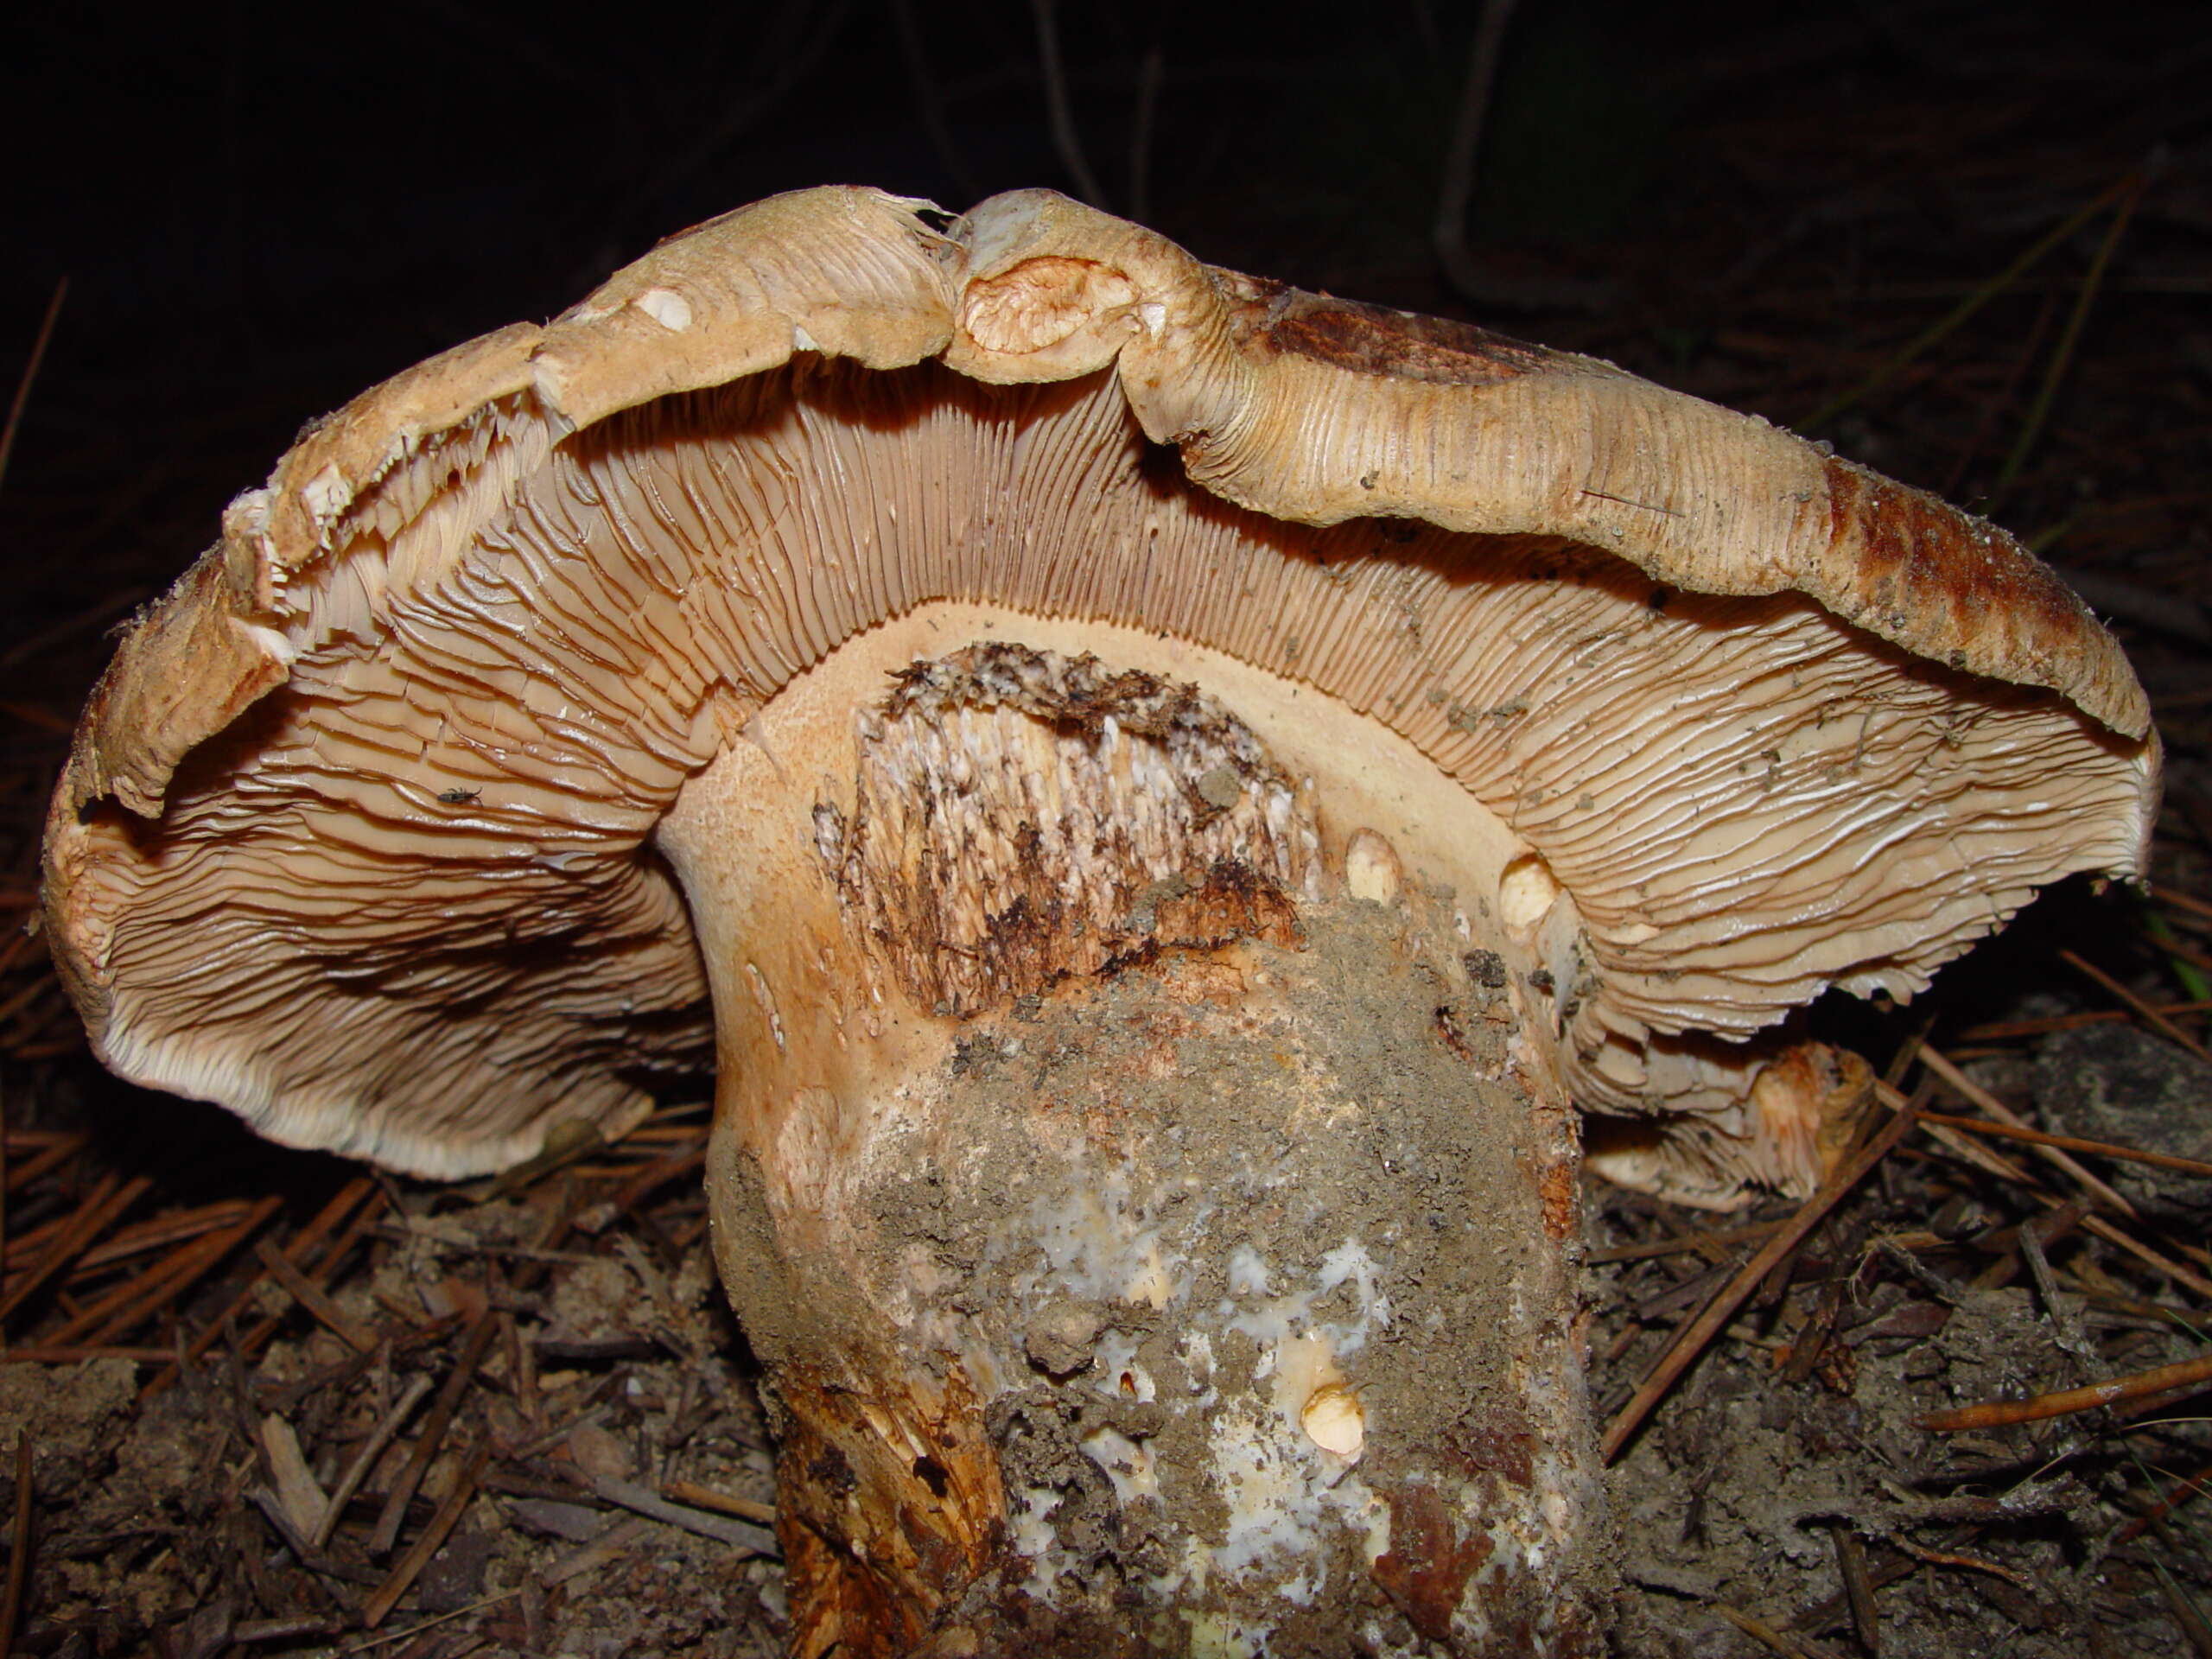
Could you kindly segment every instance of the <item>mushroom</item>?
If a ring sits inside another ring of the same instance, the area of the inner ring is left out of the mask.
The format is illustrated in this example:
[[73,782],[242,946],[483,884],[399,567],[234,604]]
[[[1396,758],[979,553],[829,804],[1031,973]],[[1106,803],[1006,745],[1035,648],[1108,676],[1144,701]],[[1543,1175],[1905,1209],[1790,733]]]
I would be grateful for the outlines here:
[[429,360],[317,424],[225,518],[223,539],[129,633],[88,706],[51,818],[44,895],[56,957],[103,1059],[127,1077],[230,1106],[265,1134],[443,1177],[502,1168],[578,1121],[619,1135],[669,1079],[715,1065],[714,1247],[781,1433],[779,1516],[799,1654],[1332,1651],[1594,1652],[1605,1576],[1600,1481],[1577,1353],[1578,1104],[1605,1116],[1605,1172],[1697,1203],[1815,1183],[1865,1096],[1863,1066],[1804,1040],[1794,1014],[1827,988],[1899,998],[2066,874],[2137,872],[2158,775],[2145,700],[2115,644],[2050,574],[1995,529],[1775,429],[1580,358],[1205,266],[1157,235],[1042,191],[1001,195],[948,225],[918,201],[838,188],[772,198],[669,241],[547,327],[512,327]]

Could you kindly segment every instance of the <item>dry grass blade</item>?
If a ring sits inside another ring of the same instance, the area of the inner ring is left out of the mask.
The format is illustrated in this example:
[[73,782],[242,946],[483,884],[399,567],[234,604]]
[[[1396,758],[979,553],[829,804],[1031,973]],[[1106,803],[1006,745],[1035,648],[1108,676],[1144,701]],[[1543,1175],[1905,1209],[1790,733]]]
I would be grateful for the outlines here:
[[15,994],[0,1001],[0,1021],[4,1021],[28,1007],[54,987],[54,982],[42,976],[33,978]]
[[[2084,1230],[2124,1249],[2201,1297],[2212,1298],[2212,1279],[2148,1246],[2097,1214],[2088,1214],[2082,1218]],[[2058,1208],[2058,1201],[2046,1196],[2040,1200],[2051,1208]]]
[[1923,1111],[1923,1122],[2079,1154],[2133,1162],[2202,1177],[2212,1177],[2212,1163],[2111,1143],[2050,1133],[2020,1125]]
[[[1929,1123],[1925,1126],[1930,1136],[1961,1159],[2025,1191],[2045,1210],[2061,1210],[2064,1202],[2040,1187],[2030,1173],[1961,1132],[1943,1124]],[[2081,1217],[2082,1229],[2123,1249],[2177,1284],[2212,1300],[2212,1280],[2145,1243],[2099,1214],[2090,1213]],[[1892,1111],[1902,1111],[1907,1103],[1893,1090],[1878,1084],[1878,1096]],[[2066,1154],[2053,1151],[2054,1158]]]
[[[296,1266],[303,1266],[313,1249],[378,1188],[364,1176],[347,1183],[296,1236],[285,1254]],[[240,1288],[229,1304],[208,1323],[186,1349],[186,1359],[195,1362],[203,1357],[220,1338],[223,1332],[253,1301],[261,1281],[258,1275]],[[346,1236],[324,1257],[315,1274],[325,1278],[342,1258],[351,1239],[374,1217],[372,1206],[356,1219]],[[251,1354],[277,1329],[279,1320],[274,1317],[263,1319],[240,1340],[242,1351]],[[173,1363],[156,1375],[142,1391],[146,1397],[160,1392],[178,1380],[180,1369]]]
[[2113,221],[2094,258],[2045,376],[2013,448],[2000,471],[1992,493],[2001,497],[2017,479],[2042,433],[2059,387],[2065,378],[2082,330],[2101,289],[2113,253],[2121,239],[2140,200],[2145,181],[2138,175],[2120,196]]
[[664,1185],[704,1166],[707,1154],[703,1144],[678,1152],[649,1164],[626,1180],[608,1202],[615,1215],[628,1215],[645,1197]]
[[2160,1565],[2156,1574],[2158,1587],[2176,1622],[2180,1624],[2194,1651],[2202,1659],[2212,1659],[2212,1629],[2167,1569]]
[[1865,1148],[1847,1161],[1745,1265],[1697,1318],[1682,1328],[1659,1362],[1609,1426],[1601,1442],[1601,1458],[1611,1462],[1654,1407],[1773,1268],[1816,1226],[1844,1194],[1889,1154],[1917,1122],[1917,1113],[1909,1106],[1893,1117]]
[[[1995,1096],[1973,1081],[1940,1051],[1924,1046],[1921,1056],[1922,1063],[1933,1074],[1994,1120],[2014,1128],[2027,1128],[2015,1113]],[[2133,1217],[2136,1212],[2134,1205],[2058,1147],[2037,1144],[2038,1154],[2066,1173],[2114,1212]]]
[[35,1344],[11,1346],[0,1351],[0,1363],[67,1364],[100,1359],[123,1359],[139,1363],[157,1363],[173,1359],[174,1354],[170,1349],[143,1345],[118,1344]]
[[2183,1502],[2212,1488],[2212,1463],[2208,1463],[2181,1480],[2171,1493],[2158,1500],[2149,1509],[2126,1523],[2114,1537],[2114,1544],[2126,1544],[2161,1522]]
[[[2141,912],[2140,922],[2145,934],[2153,941],[2189,999],[2199,1002],[2212,999],[2212,957],[2182,943],[2165,917],[2153,910]],[[2212,643],[2212,627],[2208,628],[2207,643]]]
[[2195,1039],[2145,1001],[2109,975],[2070,950],[2061,950],[2057,954],[2070,965],[2127,1005],[2152,1027],[2198,1058],[2212,1063],[2212,1049]]
[[75,1272],[80,1273],[154,1249],[172,1247],[236,1223],[251,1211],[250,1200],[232,1199],[158,1217],[119,1231],[80,1257]]
[[605,1149],[607,1144],[594,1124],[579,1119],[563,1119],[550,1127],[541,1150],[524,1161],[494,1176],[483,1185],[479,1201],[487,1202],[512,1196],[550,1173]]
[[1432,245],[1440,264],[1464,298],[1483,292],[1466,248],[1466,218],[1476,181],[1480,146],[1495,85],[1497,64],[1518,0],[1487,0],[1470,41],[1469,58],[1445,155],[1432,233]]
[[2018,1424],[2066,1415],[2121,1402],[2212,1382],[2212,1355],[2162,1366],[2111,1381],[2040,1395],[2021,1401],[2000,1401],[1928,1414],[1918,1420],[1921,1427],[1934,1432],[1955,1432]]
[[1057,154],[1083,200],[1103,210],[1108,204],[1102,185],[1090,167],[1072,111],[1058,29],[1057,0],[1032,0],[1032,9],[1046,90],[1049,127]]
[[2005,291],[2024,274],[2113,202],[2140,189],[2139,176],[2133,172],[2119,180],[2025,251],[1989,282],[1976,289],[1942,319],[1920,334],[1855,386],[1830,400],[1797,426],[1808,434],[1818,430],[1835,416],[1879,390],[1924,353],[1947,338],[1989,302]]
[[86,1148],[91,1138],[82,1134],[73,1134],[58,1137],[18,1166],[10,1160],[5,1179],[6,1191],[12,1192],[29,1186],[61,1163]]
[[3,483],[8,467],[35,381],[54,331],[68,290],[68,277],[65,275],[57,282],[10,404],[4,428],[0,429],[0,483]]
[[[524,1593],[521,1589],[513,1589],[486,1596],[469,1605],[421,1620],[409,1627],[377,1637],[349,1642],[335,1650],[339,1655],[349,1656],[366,1652],[414,1637],[428,1643],[423,1633],[513,1599]],[[467,1655],[477,1651],[483,1644],[480,1643],[447,1654],[444,1659],[466,1659]],[[416,1659],[437,1650],[427,1645],[404,1650],[405,1655],[416,1656]]]
[[[2125,1024],[2137,1016],[2130,1010],[2100,1009],[2032,1019],[1985,1023],[1969,1027],[1957,1033],[1957,1040],[1968,1044],[1995,1043],[2103,1024]],[[2167,1017],[2212,1012],[2212,1000],[2155,1005],[2157,1012]]]
[[12,1653],[29,1586],[32,1538],[32,1504],[34,1462],[29,1431],[18,1430],[15,1461],[15,1503],[10,1534],[10,1555],[3,1600],[0,1600],[0,1654]]

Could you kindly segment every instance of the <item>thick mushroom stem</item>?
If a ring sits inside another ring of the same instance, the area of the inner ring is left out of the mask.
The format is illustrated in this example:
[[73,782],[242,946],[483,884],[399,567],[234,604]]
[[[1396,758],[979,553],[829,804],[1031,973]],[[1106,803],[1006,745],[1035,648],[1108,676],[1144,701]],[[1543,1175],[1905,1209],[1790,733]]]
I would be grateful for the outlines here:
[[[1554,1080],[1518,1034],[1522,995],[1501,971],[1488,902],[1405,853],[1407,787],[1375,779],[1371,804],[1397,835],[1343,821],[1342,785],[1289,765],[1228,706],[1175,681],[1007,643],[926,656],[913,628],[894,626],[801,677],[688,791],[661,837],[696,912],[716,995],[723,1074],[710,1176],[721,1268],[766,1373],[784,1434],[779,1498],[800,1653],[1080,1653],[1591,1652],[1597,1479],[1573,1338],[1573,1133]],[[1340,715],[1307,698],[1308,741]]]

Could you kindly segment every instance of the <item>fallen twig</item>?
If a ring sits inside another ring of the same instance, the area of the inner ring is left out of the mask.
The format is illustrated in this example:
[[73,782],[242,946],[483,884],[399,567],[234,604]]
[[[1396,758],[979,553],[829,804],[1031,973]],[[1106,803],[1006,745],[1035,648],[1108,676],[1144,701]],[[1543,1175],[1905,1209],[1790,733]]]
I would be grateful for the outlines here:
[[2034,1586],[2022,1574],[1982,1558],[1950,1551],[1929,1548],[1904,1539],[1892,1540],[1897,1548],[1926,1564],[1956,1567],[1988,1573],[2003,1579],[2021,1589],[2033,1593]]
[[0,1300],[0,1319],[3,1319],[73,1260],[115,1217],[124,1212],[153,1185],[150,1178],[137,1177],[126,1183],[111,1173],[79,1208],[25,1280]]
[[2173,1389],[2212,1382],[2212,1356],[2205,1356],[2102,1382],[2036,1395],[2024,1400],[1993,1402],[1928,1414],[1917,1420],[1921,1427],[1932,1432],[1954,1432],[2013,1425],[2057,1417]]
[[2062,949],[2057,954],[2069,964],[2121,1001],[2158,1033],[2200,1059],[2212,1063],[2212,1049],[2196,1040],[2158,1012],[2155,1007],[2127,988],[2125,985],[2072,950]]
[[766,1525],[772,1524],[777,1511],[772,1504],[759,1503],[687,1480],[675,1479],[663,1482],[661,1495],[671,1501],[696,1508],[717,1510]]
[[478,1446],[459,1471],[431,1521],[399,1560],[390,1577],[363,1607],[362,1622],[366,1628],[374,1629],[386,1618],[448,1537],[476,1491],[478,1480],[489,1457],[489,1446]]
[[317,1550],[325,1548],[342,1516],[343,1510],[391,1440],[432,1387],[429,1377],[416,1375],[373,1431],[340,1478],[310,1541]]
[[333,1300],[270,1242],[263,1239],[256,1246],[256,1255],[272,1277],[312,1316],[360,1354],[373,1351],[378,1339],[347,1319]]
[[273,1196],[257,1201],[239,1221],[174,1250],[168,1259],[119,1286],[46,1335],[48,1341],[59,1345],[88,1338],[94,1346],[117,1342],[209,1272],[279,1210],[282,1200]]
[[[1923,1047],[1920,1059],[1928,1070],[1993,1119],[2013,1128],[2026,1128],[2017,1114],[1991,1093],[1976,1084],[1943,1054],[1932,1047]],[[2039,1144],[2036,1149],[2045,1160],[2063,1171],[2118,1213],[2133,1218],[2138,1213],[2133,1203],[2060,1148]]]
[[1917,1122],[1917,1113],[1907,1105],[1859,1153],[1838,1169],[1775,1236],[1744,1267],[1719,1295],[1695,1319],[1681,1330],[1663,1356],[1607,1429],[1601,1444],[1601,1459],[1611,1462],[1651,1409],[1761,1282],[1766,1274],[1811,1231],[1844,1195],[1882,1160]]
[[602,1476],[592,1478],[593,1490],[604,1500],[639,1515],[757,1554],[773,1556],[780,1552],[775,1535],[760,1526],[668,1502],[649,1488],[630,1481]]
[[368,1548],[372,1555],[382,1555],[392,1548],[407,1506],[436,1454],[456,1409],[486,1353],[497,1325],[489,1313],[480,1316],[470,1327],[409,1459],[395,1480],[369,1541]]
[[1764,1222],[1725,1230],[1684,1234],[1637,1244],[1612,1247],[1590,1252],[1585,1261],[1592,1265],[1659,1258],[1695,1251],[1702,1253],[1707,1245],[1730,1246],[1766,1239],[1785,1222]]
[[0,1599],[0,1654],[11,1653],[29,1585],[32,1541],[32,1506],[34,1461],[29,1431],[19,1429],[16,1438],[13,1519],[10,1532],[10,1555],[3,1599]]
[[1850,1524],[1836,1526],[1831,1532],[1840,1573],[1846,1591],[1854,1635],[1871,1659],[1878,1659],[1880,1652],[1878,1611],[1875,1600],[1875,1592],[1863,1551]]

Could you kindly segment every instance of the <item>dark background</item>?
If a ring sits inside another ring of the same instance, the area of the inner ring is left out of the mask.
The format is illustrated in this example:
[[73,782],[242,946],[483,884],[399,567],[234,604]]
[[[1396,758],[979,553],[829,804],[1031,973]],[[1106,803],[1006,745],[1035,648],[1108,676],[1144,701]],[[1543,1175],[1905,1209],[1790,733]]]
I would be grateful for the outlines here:
[[[1529,0],[1509,31],[1470,217],[1474,254],[1514,304],[1469,306],[1440,278],[1428,231],[1478,7],[1427,0],[1214,8],[1062,0],[1058,20],[1073,118],[1109,207],[1150,221],[1206,258],[1361,297],[1463,315],[1611,356],[1666,382],[1800,421],[2130,168],[2155,168],[2074,352],[2073,392],[2090,360],[2145,349],[2145,385],[2105,409],[2062,399],[2056,423],[2101,421],[2095,459],[1987,498],[2108,220],[2094,221],[1980,317],[1974,350],[1937,354],[1938,384],[1911,376],[1824,435],[1913,480],[1965,495],[2030,537],[2166,465],[2170,444],[2204,457],[2212,11],[2199,4],[1654,4]],[[0,393],[12,389],[57,280],[71,284],[0,497],[0,550],[16,596],[0,643],[175,569],[211,537],[220,501],[262,476],[302,421],[434,350],[521,316],[550,316],[664,235],[767,193],[825,181],[868,181],[957,207],[1012,186],[1075,187],[1049,130],[1034,7],[1019,1],[602,5],[577,24],[535,6],[395,0],[372,9],[230,1],[160,13],[63,8],[16,19],[7,49],[7,257],[0,280]],[[1130,151],[1150,79],[1150,162],[1137,177]],[[2188,531],[2163,518],[2129,529],[2170,549]],[[2065,552],[2088,559],[2106,539],[2092,526]],[[2136,339],[2129,313],[2171,319]],[[2031,361],[2017,361],[2054,293]]]

